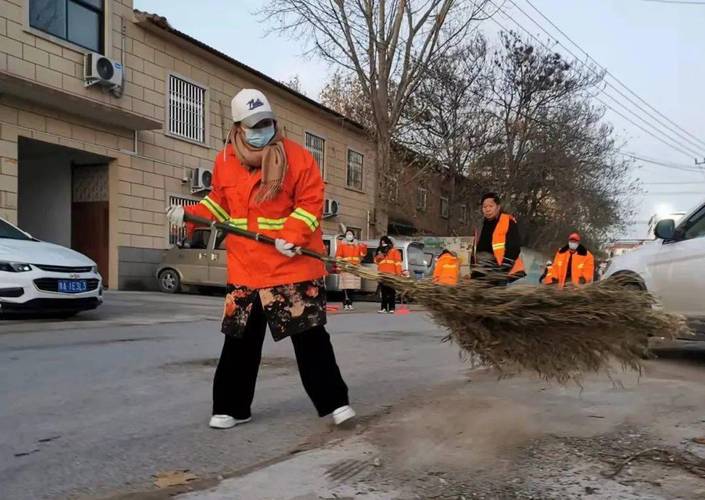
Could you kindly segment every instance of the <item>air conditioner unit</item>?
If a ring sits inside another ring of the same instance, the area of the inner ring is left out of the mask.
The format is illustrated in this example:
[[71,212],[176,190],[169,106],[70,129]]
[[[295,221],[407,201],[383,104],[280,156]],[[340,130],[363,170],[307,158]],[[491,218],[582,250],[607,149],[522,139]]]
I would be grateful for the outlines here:
[[210,190],[212,186],[212,172],[210,169],[202,168],[197,168],[193,170],[191,186],[191,191],[194,192],[202,191],[206,190]]
[[108,88],[116,95],[120,95],[122,90],[124,74],[122,64],[97,53],[89,52],[84,55],[84,86],[88,87],[90,86],[97,85]]
[[324,206],[324,211],[323,216],[326,218],[333,217],[337,216],[339,212],[340,206],[339,202],[337,200],[329,199],[325,199]]

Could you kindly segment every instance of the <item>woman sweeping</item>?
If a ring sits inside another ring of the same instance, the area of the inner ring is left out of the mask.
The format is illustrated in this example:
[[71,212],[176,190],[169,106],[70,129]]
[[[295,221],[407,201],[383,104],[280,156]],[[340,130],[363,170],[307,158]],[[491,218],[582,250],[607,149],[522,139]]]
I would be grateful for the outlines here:
[[[336,252],[336,257],[354,265],[360,265],[367,252],[367,246],[363,243],[358,242],[353,231],[349,229],[346,230],[344,240],[339,243]],[[354,310],[352,297],[353,291],[361,289],[361,279],[351,273],[343,272],[340,275],[340,287],[344,293],[344,310]]]
[[[375,263],[378,265],[378,272],[396,275],[402,275],[402,259],[400,251],[395,248],[391,239],[386,235],[381,238],[375,257]],[[396,300],[396,292],[394,288],[384,284],[380,284],[381,294],[381,305],[378,313],[385,313],[392,314],[395,312]]]

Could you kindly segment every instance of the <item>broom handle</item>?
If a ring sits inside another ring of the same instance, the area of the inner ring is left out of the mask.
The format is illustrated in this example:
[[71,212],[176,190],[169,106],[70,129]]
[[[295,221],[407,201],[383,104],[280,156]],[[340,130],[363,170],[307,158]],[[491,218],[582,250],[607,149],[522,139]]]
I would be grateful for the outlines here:
[[[258,233],[238,228],[228,224],[213,222],[208,219],[187,213],[184,213],[184,221],[199,225],[212,226],[224,232],[234,235],[241,236],[248,239],[257,241],[274,246],[276,242],[274,238]],[[326,262],[335,262],[335,259],[305,248],[298,248],[297,253],[314,258]]]

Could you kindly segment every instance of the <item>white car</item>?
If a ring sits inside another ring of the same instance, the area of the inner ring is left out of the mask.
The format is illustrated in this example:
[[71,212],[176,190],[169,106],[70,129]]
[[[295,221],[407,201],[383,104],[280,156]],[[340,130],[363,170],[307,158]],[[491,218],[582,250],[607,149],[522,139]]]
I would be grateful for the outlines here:
[[3,219],[0,219],[0,316],[5,316],[10,313],[25,311],[55,314],[66,318],[83,310],[96,309],[102,302],[102,279],[97,270],[96,263],[87,257],[75,251],[55,244],[39,241]]
[[655,229],[656,240],[648,243],[631,252],[614,258],[606,272],[606,276],[622,274],[629,274],[637,277],[641,286],[659,298],[665,310],[684,315],[694,322],[697,330],[701,330],[701,325],[705,327],[705,201],[694,210],[682,218],[677,225],[672,219],[665,219],[658,222]]

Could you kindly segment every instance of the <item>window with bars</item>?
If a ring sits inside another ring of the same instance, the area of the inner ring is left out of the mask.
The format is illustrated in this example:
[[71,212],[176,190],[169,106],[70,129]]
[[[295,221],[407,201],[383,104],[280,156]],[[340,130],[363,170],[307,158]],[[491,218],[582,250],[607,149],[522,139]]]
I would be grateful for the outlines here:
[[428,190],[418,186],[416,194],[416,209],[420,211],[425,211],[427,207]]
[[363,162],[364,160],[363,155],[355,151],[349,149],[347,156],[347,186],[354,189],[362,191],[363,187]]
[[102,53],[104,42],[104,0],[29,0],[29,23],[31,27],[95,52]]
[[460,214],[459,221],[463,223],[467,223],[468,221],[468,208],[466,204],[462,204],[461,206],[460,204]]
[[440,213],[442,218],[448,219],[449,217],[449,198],[447,197],[440,197]]
[[[174,205],[187,206],[197,205],[200,201],[196,199],[175,195],[169,195],[169,206]],[[169,237],[169,245],[175,245],[179,242],[185,239],[186,235],[186,230],[184,226],[180,228],[170,228]]]
[[322,177],[324,176],[325,148],[325,139],[308,132],[305,132],[305,146],[315,159],[319,167]]
[[206,97],[206,89],[200,86],[173,75],[169,75],[168,130],[170,134],[200,143],[205,143]]

